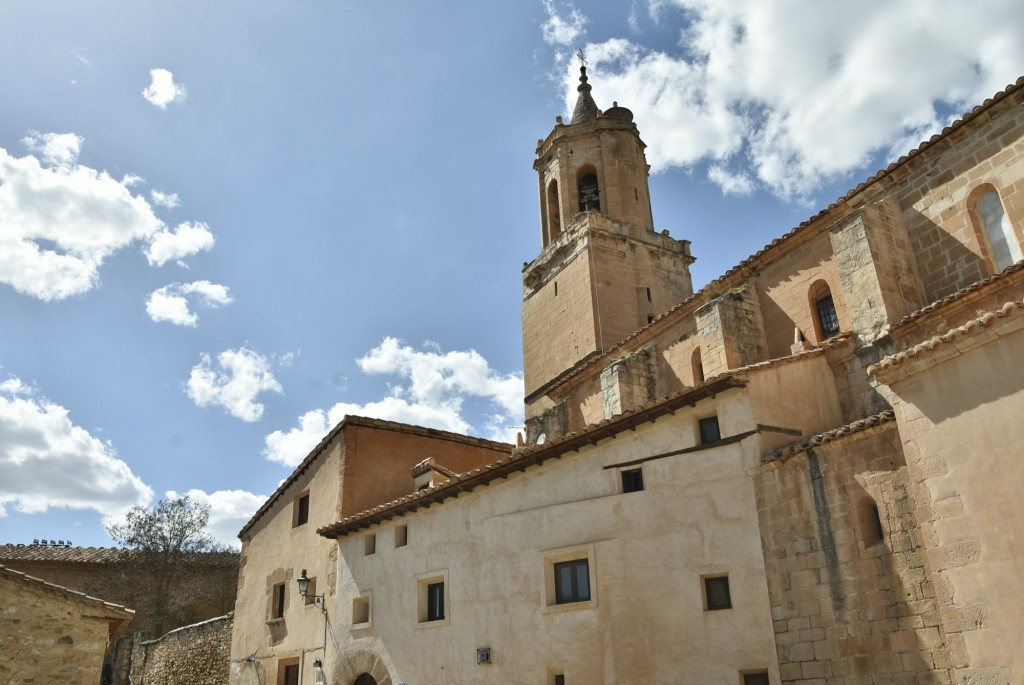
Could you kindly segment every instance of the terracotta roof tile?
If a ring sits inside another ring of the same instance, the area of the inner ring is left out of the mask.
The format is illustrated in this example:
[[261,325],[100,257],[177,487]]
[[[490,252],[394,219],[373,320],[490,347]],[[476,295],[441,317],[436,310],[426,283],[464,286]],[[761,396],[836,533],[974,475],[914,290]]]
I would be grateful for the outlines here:
[[885,357],[867,368],[868,375],[875,376],[919,356],[926,354],[958,339],[988,327],[999,320],[1014,315],[1024,308],[1024,301],[1011,301],[1003,304],[998,310],[986,312],[953,329],[942,335],[935,336],[904,351]]
[[780,461],[819,445],[837,440],[896,420],[893,410],[889,409],[875,415],[870,416],[832,430],[812,436],[807,440],[774,450],[762,457],[762,462]]
[[984,290],[993,283],[999,283],[1007,279],[1010,275],[1024,270],[1024,261],[1019,261],[1000,272],[985,279],[975,282],[928,305],[905,316],[891,326],[892,332],[928,314],[954,302],[970,294]]
[[50,593],[62,596],[77,602],[101,609],[112,618],[131,619],[136,612],[121,605],[105,601],[65,587],[51,583],[4,566],[0,564],[0,576],[8,580],[25,584]]
[[[135,554],[134,550],[112,547],[77,547],[16,544],[1,544],[0,549],[0,563],[19,562],[75,563],[82,564],[114,564],[123,562],[125,555]],[[238,564],[239,554],[235,552],[207,552],[191,555],[195,560],[211,566]]]

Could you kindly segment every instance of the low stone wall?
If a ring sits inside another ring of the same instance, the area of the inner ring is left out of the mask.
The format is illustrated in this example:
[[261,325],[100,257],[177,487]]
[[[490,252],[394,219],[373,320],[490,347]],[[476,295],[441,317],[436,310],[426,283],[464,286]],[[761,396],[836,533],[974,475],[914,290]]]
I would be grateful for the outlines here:
[[233,613],[224,616],[176,629],[155,640],[143,641],[137,638],[133,646],[131,663],[132,681],[135,685],[224,685],[228,684]]

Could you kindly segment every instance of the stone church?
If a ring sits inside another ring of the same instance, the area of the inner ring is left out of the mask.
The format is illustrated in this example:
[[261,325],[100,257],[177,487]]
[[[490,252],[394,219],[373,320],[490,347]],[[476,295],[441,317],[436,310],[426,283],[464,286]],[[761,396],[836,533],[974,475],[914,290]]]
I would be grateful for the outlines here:
[[691,244],[654,229],[643,141],[627,107],[598,108],[583,69],[575,112],[537,143],[535,164],[540,211],[540,253],[523,268],[523,336],[527,430],[518,446],[381,420],[346,416],[301,463],[245,526],[231,652],[232,684],[431,685],[481,683],[536,685],[776,685],[965,683],[999,685],[1024,682],[1024,654],[1017,631],[1024,620],[1024,523],[1017,504],[1024,485],[1024,261],[1024,78],[698,291],[690,284]]

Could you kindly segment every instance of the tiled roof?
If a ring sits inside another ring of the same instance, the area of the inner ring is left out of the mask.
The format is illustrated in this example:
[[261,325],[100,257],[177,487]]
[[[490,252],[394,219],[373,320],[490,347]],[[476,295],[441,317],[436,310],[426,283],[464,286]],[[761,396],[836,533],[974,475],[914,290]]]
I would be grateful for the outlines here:
[[[92,564],[109,564],[122,563],[126,555],[134,555],[135,551],[121,548],[49,546],[20,544],[2,544],[0,548],[0,563],[20,562],[42,562]],[[239,554],[235,552],[207,552],[190,554],[191,561],[213,566],[224,566],[238,563]]]
[[603,353],[589,355],[533,393],[531,397],[559,386],[578,375],[601,360],[605,359],[653,327],[661,327],[664,320],[680,310],[699,301],[710,301],[726,281],[735,275],[761,266],[762,259],[771,251],[790,240],[871,185],[882,180],[948,138],[951,133],[977,118],[981,114],[1013,94],[1024,89],[1024,75],[1003,90],[985,101],[896,161],[859,184],[825,208],[766,245],[731,268],[719,277],[691,296],[678,303],[646,325],[615,344]]
[[412,434],[502,450],[511,450],[513,445],[464,435],[453,432],[390,421],[352,415],[346,415],[334,428],[325,435],[317,445],[279,486],[241,529],[238,535],[239,538],[271,508],[297,479],[309,469],[329,443],[347,426],[359,426]]
[[85,594],[59,585],[53,584],[4,566],[0,564],[0,577],[10,581],[21,583],[49,593],[59,595],[80,603],[100,609],[111,618],[131,619],[135,614],[134,610],[109,602]]
[[318,534],[328,537],[342,537],[353,532],[457,496],[526,468],[597,443],[602,440],[675,411],[730,389],[745,386],[745,381],[724,373],[703,384],[674,394],[664,399],[650,402],[543,444],[517,448],[508,456],[484,466],[458,475],[443,483],[359,513],[317,530]]
[[1000,283],[1008,278],[1012,274],[1024,271],[1024,261],[1019,261],[1000,272],[988,278],[975,282],[928,305],[905,316],[891,326],[891,330],[896,330],[928,314],[965,297],[973,293],[982,291],[994,283]]
[[763,462],[780,461],[819,445],[837,440],[895,420],[894,411],[890,409],[826,432],[815,435],[807,440],[784,447],[773,450],[762,459]]
[[1004,304],[998,310],[986,312],[953,329],[942,335],[935,336],[904,351],[886,357],[867,368],[868,375],[875,376],[912,359],[929,353],[957,340],[989,327],[1000,320],[1013,315],[1024,309],[1024,301],[1011,301]]

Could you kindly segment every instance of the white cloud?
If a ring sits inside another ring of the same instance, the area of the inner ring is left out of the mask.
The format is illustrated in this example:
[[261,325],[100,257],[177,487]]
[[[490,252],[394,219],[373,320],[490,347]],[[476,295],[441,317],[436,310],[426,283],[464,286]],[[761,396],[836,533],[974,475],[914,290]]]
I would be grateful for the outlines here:
[[169,208],[174,208],[180,205],[180,197],[175,193],[165,193],[155,189],[150,191],[150,197],[153,204]]
[[183,222],[177,226],[174,231],[170,231],[165,228],[155,233],[146,252],[147,259],[151,265],[160,266],[171,260],[180,260],[184,257],[192,255],[205,250],[209,250],[213,247],[215,240],[207,224],[200,222]]
[[264,406],[254,400],[262,392],[282,393],[282,388],[271,372],[271,362],[267,357],[243,347],[236,350],[227,350],[219,354],[215,363],[208,354],[203,354],[200,363],[193,367],[187,385],[187,394],[199,407],[220,406],[233,416],[248,422],[255,422],[262,417]]
[[[873,156],[909,139],[922,140],[945,125],[943,111],[963,111],[1011,83],[1024,69],[1024,41],[1019,41],[1019,27],[1024,24],[1024,4],[1011,0],[990,0],[981,6],[949,3],[937,8],[911,0],[866,0],[855,5],[804,0],[773,4],[756,0],[650,0],[651,16],[664,22],[670,19],[689,21],[678,48],[663,53],[618,37],[585,47],[598,106],[608,107],[614,99],[633,110],[649,147],[648,156],[654,170],[708,163],[719,167],[713,178],[727,192],[743,191],[745,178],[785,198],[802,199],[823,185],[869,163]],[[564,61],[567,110],[575,103],[577,69]]]
[[114,179],[107,173],[76,164],[82,138],[71,134],[34,134],[26,140],[30,148],[38,152],[46,166],[35,156],[15,157],[0,147],[0,283],[7,283],[20,292],[45,300],[57,300],[88,291],[98,283],[98,268],[108,256],[138,240],[146,239],[164,227],[144,198],[132,195],[127,184]]
[[22,141],[30,151],[38,153],[42,160],[48,164],[59,167],[72,167],[77,162],[84,139],[76,134],[70,133],[65,134],[33,132]]
[[44,513],[50,508],[94,509],[107,517],[121,516],[134,505],[148,505],[154,492],[119,458],[111,445],[98,439],[71,421],[68,410],[44,398],[36,397],[34,391],[15,377],[0,383],[0,470],[4,475],[0,482],[0,516],[5,515],[5,507],[10,504],[23,513]]
[[[266,501],[267,497],[241,490],[220,490],[209,493],[195,488],[183,494],[189,496],[193,501],[211,506],[208,530],[218,542],[235,548],[239,547],[238,533],[260,506]],[[168,491],[165,496],[170,499],[178,498],[179,494],[173,491]]]
[[209,307],[216,307],[233,302],[226,286],[203,280],[187,283],[174,283],[160,288],[150,294],[146,304],[147,313],[154,322],[166,321],[181,326],[195,327],[199,317],[189,309],[188,296],[195,296],[201,304]]
[[736,174],[732,173],[719,164],[712,164],[708,170],[708,178],[720,187],[725,195],[732,195],[747,196],[753,193],[754,189],[754,183],[747,174],[743,173]]
[[560,15],[553,0],[542,0],[548,16],[547,20],[542,24],[542,32],[545,41],[551,45],[572,46],[584,35],[587,18],[574,7],[569,6],[566,16]]
[[150,69],[151,82],[142,93],[145,99],[153,105],[161,109],[166,109],[167,104],[174,102],[183,102],[187,96],[186,88],[180,84],[176,84],[171,71],[160,68]]
[[363,404],[339,403],[327,410],[315,409],[300,417],[298,426],[285,431],[275,431],[266,437],[264,453],[268,459],[292,466],[298,464],[331,428],[348,414],[391,420],[461,433],[472,432],[472,427],[464,417],[464,401],[468,398],[479,398],[496,405],[498,410],[489,415],[483,428],[490,439],[514,442],[516,432],[523,429],[523,378],[517,374],[501,375],[492,370],[486,360],[474,350],[444,352],[434,343],[427,343],[424,350],[417,350],[395,338],[385,338],[383,342],[356,362],[363,373],[395,375],[408,380],[407,385],[392,385],[389,397]]

